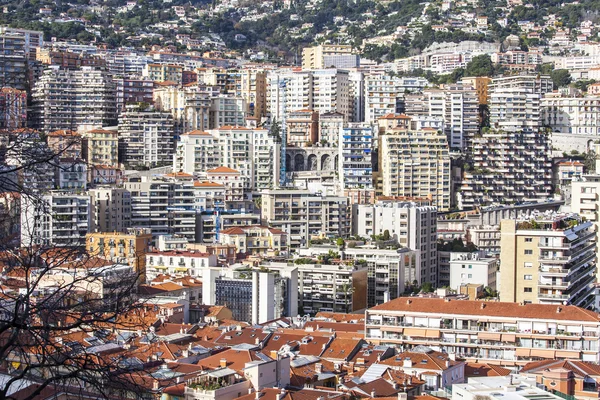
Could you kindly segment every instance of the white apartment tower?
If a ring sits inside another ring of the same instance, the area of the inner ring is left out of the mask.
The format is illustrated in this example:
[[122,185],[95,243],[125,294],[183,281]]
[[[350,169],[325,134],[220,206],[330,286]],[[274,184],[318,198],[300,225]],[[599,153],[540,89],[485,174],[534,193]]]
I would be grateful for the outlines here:
[[37,80],[32,91],[33,104],[32,109],[34,122],[37,128],[46,133],[58,130],[84,131],[108,125],[114,124],[117,118],[116,101],[116,85],[111,76],[105,71],[88,67],[82,67],[78,69],[63,69],[57,66],[51,66],[43,72],[42,76]]
[[419,285],[428,282],[436,284],[438,279],[437,256],[437,211],[435,207],[421,205],[411,202],[389,201],[378,201],[374,204],[370,205],[365,204],[353,205],[352,212],[352,234],[367,238],[373,235],[381,235],[388,231],[391,238],[395,238],[400,245],[418,252],[417,267],[413,277]]
[[414,130],[403,128],[394,128],[379,136],[379,163],[381,182],[381,188],[383,196],[397,196],[419,198],[430,198],[433,205],[437,207],[439,211],[446,211],[450,209],[450,159],[446,135],[442,132],[433,128],[426,128],[419,130]]

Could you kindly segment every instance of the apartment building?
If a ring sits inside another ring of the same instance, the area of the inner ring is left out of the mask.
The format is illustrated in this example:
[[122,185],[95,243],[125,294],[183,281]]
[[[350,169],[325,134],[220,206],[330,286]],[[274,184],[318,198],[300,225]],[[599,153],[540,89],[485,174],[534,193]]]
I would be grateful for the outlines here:
[[426,128],[419,130],[397,128],[386,132],[379,137],[379,162],[381,185],[381,193],[385,196],[395,196],[419,198],[431,198],[432,204],[440,211],[446,211],[450,209],[450,159],[447,139],[444,133],[433,128]]
[[455,85],[451,85],[439,90],[429,89],[423,92],[427,100],[429,107],[428,116],[442,118],[444,121],[444,130],[451,148],[456,149],[463,150],[471,148],[473,138],[479,133],[479,107],[477,95],[475,89],[469,86]]
[[149,230],[139,229],[128,229],[128,232],[108,232],[88,233],[86,236],[86,251],[92,256],[98,256],[117,263],[129,265],[138,276],[141,283],[146,282],[146,255],[150,250],[150,244],[152,240],[152,236]]
[[218,149],[215,145],[215,138],[209,133],[204,131],[194,130],[181,135],[177,143],[174,158],[174,171],[190,174],[194,174],[206,171],[215,168],[219,165],[220,159]]
[[145,109],[138,105],[126,106],[126,111],[120,114],[118,127],[119,137],[119,161],[129,166],[143,166],[150,167],[161,166],[172,163],[174,149],[175,123],[171,114],[155,110],[151,107]]
[[28,89],[28,79],[27,75],[28,65],[28,48],[26,40],[22,35],[10,33],[3,30],[0,34],[0,87],[7,87],[19,90],[24,90]]
[[292,264],[272,262],[264,265],[268,269],[280,272],[289,271],[291,275],[297,274],[297,281],[298,311],[302,314],[309,314],[313,315],[319,312],[333,312],[348,313],[366,308],[367,276],[367,268],[359,263],[352,262],[333,265],[321,264]]
[[547,93],[541,100],[544,125],[549,126],[554,133],[595,136],[600,135],[600,98],[595,96],[577,97],[563,97],[554,93]]
[[412,285],[416,279],[418,285],[427,282],[437,284],[438,279],[437,256],[437,211],[435,207],[406,201],[380,200],[373,204],[361,204],[352,206],[352,234],[367,238],[373,235],[382,235],[387,231],[392,239],[396,240],[400,246],[414,250],[420,255],[416,260],[418,264],[415,273],[408,276],[412,279],[406,283]]
[[311,110],[289,110],[286,118],[287,134],[287,143],[288,145],[300,147],[311,146],[318,141],[319,114]]
[[82,139],[80,134],[76,132],[68,130],[59,130],[48,133],[46,137],[48,146],[53,152],[61,157],[68,158],[77,159],[82,157]]
[[146,268],[146,282],[152,282],[159,274],[178,277],[189,276],[202,278],[204,269],[217,266],[217,256],[192,250],[171,250],[169,251],[157,251],[147,252],[144,256]]
[[151,229],[153,236],[164,234],[176,234],[186,238],[191,242],[196,242],[196,217],[194,184],[190,177],[186,179],[179,179],[173,176],[165,176],[131,179],[123,185],[131,194],[131,226]]
[[541,100],[546,93],[552,92],[553,88],[553,82],[549,76],[537,76],[515,75],[517,76],[502,77],[493,79],[489,85],[490,105],[490,123],[492,127],[510,130],[517,130],[526,129],[535,130],[543,127],[543,118],[541,104]]
[[82,67],[78,69],[65,69],[55,66],[51,66],[43,71],[43,75],[36,81],[32,91],[32,108],[33,120],[35,127],[46,133],[58,130],[86,131],[104,126],[114,125],[117,119],[116,96],[116,86],[110,74],[103,70],[90,67]]
[[596,245],[594,227],[592,221],[583,221],[581,217],[575,214],[534,215],[531,219],[503,220],[500,225],[501,237],[501,251],[500,256],[501,266],[500,301],[508,301],[559,305],[564,304],[572,304],[586,308],[594,304],[594,291],[593,284],[596,279]]
[[364,79],[365,124],[375,124],[379,118],[385,115],[398,113],[400,104],[401,97],[404,93],[398,91],[398,79],[387,75],[367,75]]
[[571,305],[530,304],[409,297],[402,297],[366,310],[365,321],[365,339],[376,344],[409,347],[421,345],[462,358],[468,362],[484,362],[508,367],[521,366],[529,362],[551,359],[569,359],[598,362],[598,343],[600,335],[600,321],[596,313]]
[[142,76],[146,77],[152,81],[163,82],[170,81],[180,85],[182,84],[183,67],[179,65],[170,64],[154,63],[149,63],[144,66],[142,72]]
[[218,91],[216,87],[209,87],[202,85],[187,85],[182,88],[176,85],[163,85],[155,88],[153,94],[154,104],[159,110],[171,113],[176,121],[181,121],[183,131],[194,131],[192,130],[207,131],[210,127],[210,111],[212,104],[212,98],[218,95]]
[[537,51],[528,51],[511,50],[504,52],[491,53],[491,59],[493,63],[501,64],[506,66],[510,69],[517,69],[520,67],[526,69],[531,68],[535,69],[536,66],[542,64],[542,53]]
[[460,82],[464,85],[469,86],[474,88],[477,94],[478,102],[481,105],[489,103],[488,87],[492,79],[488,77],[463,77]]
[[40,200],[25,195],[21,199],[21,246],[42,245],[65,246],[76,247],[85,245],[85,236],[92,226],[92,207],[90,196],[66,192],[53,192],[42,195]]
[[131,194],[127,189],[112,187],[99,187],[89,190],[89,192],[93,206],[93,232],[125,232],[131,225]]
[[474,139],[472,152],[473,168],[464,172],[462,185],[457,196],[459,207],[470,208],[480,205],[503,204],[532,201],[537,202],[547,199],[552,194],[552,173],[550,156],[550,138],[546,133],[528,129],[508,130],[484,130],[479,138]]
[[339,132],[346,124],[343,114],[337,113],[326,113],[319,115],[318,128],[318,139],[321,144],[327,146],[338,147]]
[[373,143],[375,135],[374,129],[370,126],[363,124],[352,124],[348,126],[340,129],[338,142],[339,156],[339,169],[338,174],[342,190],[363,189],[373,189],[373,162],[372,157]]
[[83,191],[87,188],[88,174],[87,165],[84,160],[77,158],[62,158],[58,160],[55,170],[54,184],[56,189],[76,191]]
[[[310,70],[299,70],[293,69],[285,70],[269,71],[267,78],[268,95],[268,108],[272,118],[281,121],[285,108],[286,112],[297,110],[309,109],[319,113],[337,112],[342,114],[349,120],[352,112],[350,90],[349,71],[334,69]],[[284,96],[285,89],[285,107],[283,102]]]
[[118,159],[118,153],[119,143],[117,130],[93,129],[82,134],[82,154],[84,159],[91,165],[96,165],[117,166],[119,162]]
[[273,228],[262,226],[244,226],[240,227],[234,227],[221,231],[218,239],[220,244],[231,245],[236,246],[238,253],[242,253],[248,255],[260,254],[265,255],[270,252],[277,253],[287,253],[288,245],[287,234],[280,230]]
[[27,95],[26,91],[14,89],[9,87],[4,87],[0,89],[0,129],[15,130],[13,129],[25,128],[27,121]]
[[348,45],[323,44],[316,46],[303,48],[302,53],[302,69],[307,70],[314,69],[329,68],[333,66],[337,68],[349,68],[358,66],[356,59],[358,56],[353,54],[352,46]]
[[595,225],[596,237],[596,243],[599,243],[600,239],[600,210],[598,206],[600,190],[600,160],[596,160],[596,173],[585,174],[579,179],[571,181],[571,212],[578,214]]
[[499,286],[497,283],[497,278],[500,262],[497,258],[487,257],[481,252],[448,252],[448,262],[449,282],[448,286],[453,290],[460,291],[460,287],[464,285],[481,285],[485,288],[488,287],[493,290],[497,290]]
[[249,193],[254,186],[254,170],[256,166],[253,157],[254,153],[252,135],[253,137],[254,130],[242,127],[226,126],[217,129],[208,132],[215,137],[221,166],[238,171],[240,173],[244,190]]
[[253,170],[252,189],[254,193],[259,193],[264,190],[273,188],[279,185],[281,165],[281,144],[278,138],[271,135],[271,130],[261,129],[254,129],[251,138],[251,143],[253,166]]
[[209,181],[219,184],[223,187],[223,203],[221,206],[226,209],[233,208],[243,208],[244,202],[246,199],[244,187],[246,187],[244,180],[239,171],[223,166],[207,171],[206,174]]
[[379,249],[374,246],[360,246],[352,248],[346,248],[344,251],[344,258],[357,261],[367,267],[367,307],[372,307],[376,305],[381,304],[401,296],[408,288],[412,286],[414,281],[418,281],[417,274],[420,256],[420,252],[404,247],[397,250]]
[[153,80],[121,78],[114,79],[116,84],[116,95],[117,109],[119,112],[125,110],[127,105],[139,103],[147,103],[149,104],[153,102],[153,96],[154,84]]
[[23,38],[24,44],[24,49],[26,54],[29,54],[35,50],[44,46],[44,32],[10,27],[6,26],[2,26],[0,29],[0,34],[4,35],[8,35],[19,36]]
[[210,129],[216,129],[227,126],[234,127],[241,127],[245,126],[246,108],[246,100],[242,97],[230,97],[220,96],[211,98],[211,104],[209,112],[209,125]]
[[279,190],[270,189],[262,191],[262,206],[261,219],[265,225],[287,232],[290,249],[305,245],[311,236],[345,237],[350,234],[350,214],[348,198],[342,197],[313,195],[308,190],[296,189],[283,189]]
[[203,304],[226,305],[232,311],[234,320],[256,324],[274,320],[284,316],[293,315],[298,315],[298,279],[296,270],[264,271],[231,268],[225,269],[208,268],[203,271],[202,279],[203,285]]
[[152,61],[152,57],[144,54],[138,54],[133,51],[119,50],[105,55],[107,67],[110,73],[118,77],[139,76],[143,74],[144,67]]

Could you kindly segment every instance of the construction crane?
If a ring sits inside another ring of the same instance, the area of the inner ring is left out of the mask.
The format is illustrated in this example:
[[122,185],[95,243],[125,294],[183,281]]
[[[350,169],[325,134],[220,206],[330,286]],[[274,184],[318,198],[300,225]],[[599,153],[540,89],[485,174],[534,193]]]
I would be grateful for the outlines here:
[[286,187],[288,183],[287,180],[286,159],[287,155],[286,153],[287,141],[287,126],[286,122],[287,118],[287,83],[288,79],[284,78],[279,78],[279,88],[282,92],[281,98],[280,115],[280,132],[281,136],[280,159],[280,187]]

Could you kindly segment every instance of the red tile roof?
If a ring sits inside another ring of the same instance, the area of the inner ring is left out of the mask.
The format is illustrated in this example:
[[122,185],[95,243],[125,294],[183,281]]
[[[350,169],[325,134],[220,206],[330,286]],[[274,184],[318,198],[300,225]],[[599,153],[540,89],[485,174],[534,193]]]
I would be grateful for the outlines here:
[[228,167],[223,166],[210,170],[208,170],[207,173],[214,173],[212,174],[221,173],[234,173],[239,174],[239,171],[236,170]]
[[448,314],[513,318],[579,321],[600,323],[600,316],[595,312],[571,305],[560,305],[528,304],[520,305],[515,303],[501,302],[491,302],[475,300],[453,300],[437,298],[400,297],[372,308],[368,311],[396,311],[429,314]]

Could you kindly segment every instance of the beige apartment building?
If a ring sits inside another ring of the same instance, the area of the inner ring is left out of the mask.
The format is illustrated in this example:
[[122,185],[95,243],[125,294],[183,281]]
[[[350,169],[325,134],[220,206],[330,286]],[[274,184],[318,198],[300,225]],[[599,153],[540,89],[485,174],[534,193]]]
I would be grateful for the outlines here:
[[527,220],[501,220],[500,263],[500,300],[510,302],[550,304],[558,306],[565,304],[588,307],[594,304],[594,290],[593,286],[596,276],[596,248],[594,227],[592,222],[583,220],[578,214],[543,215]]
[[342,56],[352,56],[352,46],[347,45],[323,44],[317,46],[304,48],[302,52],[302,69],[315,69],[326,68],[330,66],[327,62],[331,62]]
[[439,298],[400,297],[389,302],[367,309],[365,319],[365,339],[376,344],[400,346],[405,350],[420,345],[425,345],[435,350],[447,353],[468,362],[482,362],[510,367],[523,365],[532,361],[552,359],[568,359],[599,362],[598,343],[600,339],[600,318],[597,313],[571,305],[533,304],[523,304],[470,300],[454,300]]
[[94,129],[83,134],[83,157],[90,165],[99,165],[114,166],[118,165],[118,133],[116,130]]
[[379,156],[381,191],[384,196],[397,196],[417,198],[431,198],[432,204],[437,207],[438,211],[448,211],[450,207],[450,159],[446,135],[442,132],[432,128],[426,128],[419,130],[412,130],[397,128],[386,132],[379,137]]

